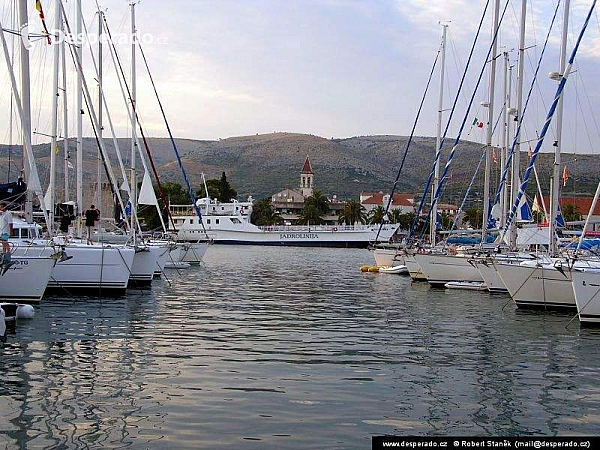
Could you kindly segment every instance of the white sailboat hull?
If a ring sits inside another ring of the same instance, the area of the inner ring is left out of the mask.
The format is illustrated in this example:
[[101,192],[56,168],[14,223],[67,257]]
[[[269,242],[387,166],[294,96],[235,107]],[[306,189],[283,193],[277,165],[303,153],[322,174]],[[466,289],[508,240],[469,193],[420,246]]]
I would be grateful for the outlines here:
[[375,262],[378,267],[392,267],[401,265],[405,265],[404,259],[404,255],[399,252],[398,249],[390,248],[375,248],[373,251]]
[[405,255],[404,260],[406,266],[409,272],[410,277],[414,281],[428,281],[420,266],[414,256],[415,255]]
[[470,263],[468,258],[464,256],[437,254],[422,254],[415,254],[416,259],[431,286],[444,287],[446,283],[453,282],[483,282],[481,275],[477,269]]
[[149,245],[145,247],[136,249],[131,269],[130,280],[131,283],[137,285],[150,285],[154,277],[155,270],[159,270],[158,260],[163,250],[162,247]]
[[24,303],[39,303],[46,289],[56,262],[53,258],[45,256],[18,256],[13,253],[12,260],[15,264],[8,269],[4,275],[0,276],[0,300],[5,301]]
[[209,246],[209,242],[187,242],[185,243],[177,243],[176,247],[172,249],[170,255],[173,262],[180,263],[199,264],[201,261]]
[[571,271],[572,283],[573,290],[579,318],[580,322],[584,324],[600,324],[600,270],[587,270],[575,270]]
[[571,272],[567,269],[560,271],[548,264],[535,265],[531,264],[526,265],[494,262],[494,266],[518,308],[559,309],[574,309],[576,306],[571,277]]
[[494,293],[507,293],[508,291],[502,280],[492,264],[488,261],[475,260],[471,261],[479,272],[489,292]]

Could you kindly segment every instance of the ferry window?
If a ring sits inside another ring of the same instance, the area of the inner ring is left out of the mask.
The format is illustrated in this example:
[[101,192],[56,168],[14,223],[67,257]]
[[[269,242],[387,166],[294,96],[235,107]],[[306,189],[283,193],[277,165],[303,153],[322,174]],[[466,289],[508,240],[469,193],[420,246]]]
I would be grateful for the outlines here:
[[194,224],[194,219],[190,219],[190,224],[194,225],[192,224]]
[[224,211],[224,207],[221,207],[221,210]]
[[215,219],[215,223],[218,224],[219,224],[220,220],[219,219]]
[[235,224],[241,224],[241,221],[237,218],[230,218],[231,222]]
[[206,222],[209,226],[211,222],[211,219],[207,219]]
[[14,228],[13,226],[11,233],[11,237],[14,237],[19,238],[20,236],[20,229],[18,228]]

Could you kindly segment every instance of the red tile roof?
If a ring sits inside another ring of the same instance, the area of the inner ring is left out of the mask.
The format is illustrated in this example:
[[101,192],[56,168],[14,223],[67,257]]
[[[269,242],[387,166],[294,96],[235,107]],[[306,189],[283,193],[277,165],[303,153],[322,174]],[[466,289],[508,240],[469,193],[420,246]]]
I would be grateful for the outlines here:
[[308,156],[308,154],[304,163],[303,169],[302,169],[301,173],[306,174],[312,174],[314,173],[312,169],[312,167]]
[[[414,194],[394,194],[392,204],[394,206],[405,206],[414,207],[413,202]],[[382,204],[384,195],[383,193],[373,193],[370,197],[363,201],[362,204],[373,204],[378,205]]]
[[[593,197],[561,197],[559,201],[562,208],[564,205],[571,204],[575,206],[578,213],[583,215],[587,215],[590,209],[592,203]],[[550,209],[550,201],[549,196],[543,196],[543,200],[547,211],[551,210]],[[594,210],[593,215],[600,215],[600,202],[598,202]],[[541,204],[539,200],[539,194],[536,197],[536,203],[540,209],[542,208]]]

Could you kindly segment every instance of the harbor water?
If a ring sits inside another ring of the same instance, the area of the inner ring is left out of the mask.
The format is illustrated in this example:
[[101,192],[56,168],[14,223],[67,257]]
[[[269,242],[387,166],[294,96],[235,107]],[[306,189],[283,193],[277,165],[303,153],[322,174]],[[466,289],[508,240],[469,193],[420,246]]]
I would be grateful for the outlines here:
[[205,254],[205,266],[168,274],[172,287],[165,279],[154,283],[152,290],[131,291],[127,297],[111,299],[57,297],[43,300],[34,319],[9,326],[8,341],[0,346],[0,448],[310,448],[370,448],[373,434],[430,435],[596,434],[600,424],[600,330],[582,328],[572,315],[518,311],[508,297],[478,292],[435,290],[399,275],[360,273],[359,266],[374,262],[368,250],[214,246]]

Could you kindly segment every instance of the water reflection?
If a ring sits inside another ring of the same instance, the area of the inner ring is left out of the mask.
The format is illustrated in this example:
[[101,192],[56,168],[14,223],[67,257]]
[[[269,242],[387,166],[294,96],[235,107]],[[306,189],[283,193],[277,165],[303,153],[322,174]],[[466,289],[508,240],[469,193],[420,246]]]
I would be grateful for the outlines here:
[[369,447],[371,435],[389,433],[436,434],[594,433],[600,423],[596,410],[600,404],[598,331],[565,326],[571,317],[558,314],[522,313],[510,305],[503,309],[506,298],[479,293],[435,290],[398,276],[359,273],[358,266],[371,260],[368,251],[279,248],[213,247],[206,257],[206,267],[172,275],[172,289],[163,280],[150,292],[135,292],[123,299],[52,299],[42,304],[33,321],[20,323],[0,350],[0,443],[12,448],[97,448],[232,447],[243,443],[244,448]]

